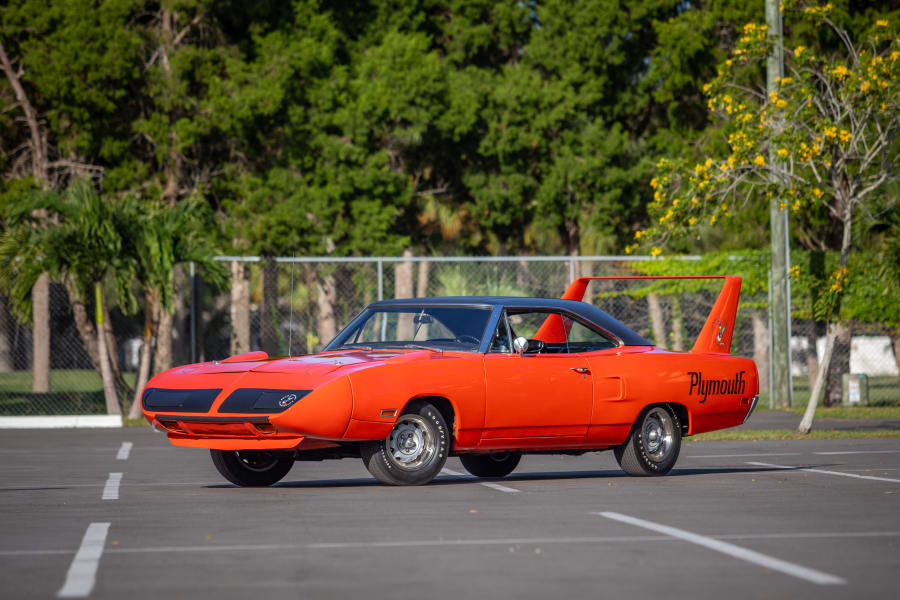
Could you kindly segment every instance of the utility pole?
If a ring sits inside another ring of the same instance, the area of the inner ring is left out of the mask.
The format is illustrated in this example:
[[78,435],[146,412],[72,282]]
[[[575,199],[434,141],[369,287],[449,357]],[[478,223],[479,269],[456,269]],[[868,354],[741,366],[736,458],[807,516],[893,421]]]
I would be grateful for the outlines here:
[[[782,199],[774,195],[770,200],[771,257],[770,288],[771,352],[770,356],[772,397],[769,404],[774,408],[787,408],[792,406],[792,394],[790,340],[791,319],[789,265],[790,261],[787,208],[782,208]],[[765,6],[768,38],[771,46],[767,61],[767,95],[778,89],[776,81],[784,76],[782,15],[780,8],[780,0],[766,0]],[[775,148],[769,148],[769,164],[776,165],[778,160]]]

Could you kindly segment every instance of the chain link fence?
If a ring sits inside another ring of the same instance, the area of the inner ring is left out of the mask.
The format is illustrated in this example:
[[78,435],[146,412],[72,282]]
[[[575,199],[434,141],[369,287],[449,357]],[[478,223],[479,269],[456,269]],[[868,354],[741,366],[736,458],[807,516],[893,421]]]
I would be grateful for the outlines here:
[[[179,290],[173,322],[173,359],[176,364],[222,359],[232,354],[261,349],[272,355],[315,353],[369,303],[383,298],[475,295],[559,297],[575,276],[624,276],[644,274],[640,266],[647,257],[468,257],[296,258],[218,257],[230,267],[233,282],[229,290],[218,290],[204,283],[200,274],[178,273],[175,279]],[[0,415],[67,414],[102,414],[104,410],[102,387],[73,316],[73,300],[63,285],[50,285],[51,318],[49,391],[34,392],[32,329],[16,321],[9,312],[6,299],[0,295]],[[619,281],[592,282],[585,298],[658,345],[674,350],[690,350],[721,287],[720,280],[700,280],[689,283]],[[845,343],[835,349],[836,394],[841,395],[841,374],[848,373],[866,375],[870,404],[900,404],[896,353],[900,351],[897,338],[873,324],[852,324]],[[768,390],[769,326],[766,297],[750,297],[745,290],[735,325],[732,353],[755,358],[761,375],[760,390]],[[795,406],[805,404],[824,345],[823,324],[796,319],[792,323],[792,368]],[[124,386],[132,385],[140,351],[143,314],[126,316],[113,309],[110,314],[116,358],[124,375]],[[93,315],[93,307],[86,304],[85,313]]]

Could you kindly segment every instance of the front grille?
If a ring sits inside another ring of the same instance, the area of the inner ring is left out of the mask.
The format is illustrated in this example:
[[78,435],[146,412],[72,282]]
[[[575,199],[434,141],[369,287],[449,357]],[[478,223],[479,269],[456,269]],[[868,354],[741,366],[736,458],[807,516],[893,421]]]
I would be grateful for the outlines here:
[[177,389],[147,388],[144,392],[142,398],[142,405],[145,410],[152,411],[162,411],[204,413],[209,411],[215,399],[222,389]]
[[311,392],[311,390],[290,390],[243,388],[234,391],[226,398],[218,409],[218,413],[258,413],[269,414],[282,412]]

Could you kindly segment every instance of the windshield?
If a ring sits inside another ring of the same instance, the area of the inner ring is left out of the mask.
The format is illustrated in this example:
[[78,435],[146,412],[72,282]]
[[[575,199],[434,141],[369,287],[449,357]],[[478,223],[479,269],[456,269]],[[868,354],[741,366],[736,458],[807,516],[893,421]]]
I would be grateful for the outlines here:
[[491,312],[490,308],[431,306],[414,307],[392,307],[368,308],[362,315],[343,331],[327,346],[326,351],[358,347],[368,349],[425,347],[440,350],[475,351],[479,349]]

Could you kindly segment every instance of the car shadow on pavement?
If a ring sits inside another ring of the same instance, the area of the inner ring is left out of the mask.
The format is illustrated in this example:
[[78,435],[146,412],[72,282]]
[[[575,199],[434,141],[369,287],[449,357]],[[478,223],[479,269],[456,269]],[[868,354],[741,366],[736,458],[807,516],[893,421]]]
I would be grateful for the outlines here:
[[[500,478],[479,478],[469,475],[440,475],[430,482],[427,486],[460,485],[484,482],[504,482],[512,484],[518,481],[546,481],[576,479],[642,479],[630,477],[618,469],[603,470],[546,472],[533,472],[516,474]],[[368,487],[375,486],[389,488],[394,486],[386,486],[373,478],[350,478],[346,479],[320,480],[283,481],[270,487],[277,488],[323,488]],[[758,467],[728,467],[684,468],[674,469],[666,476],[674,477],[716,474],[745,473],[759,473],[777,471],[783,472],[805,467],[794,467],[790,469],[756,466]],[[239,487],[231,484],[205,485],[208,489],[230,488]]]

